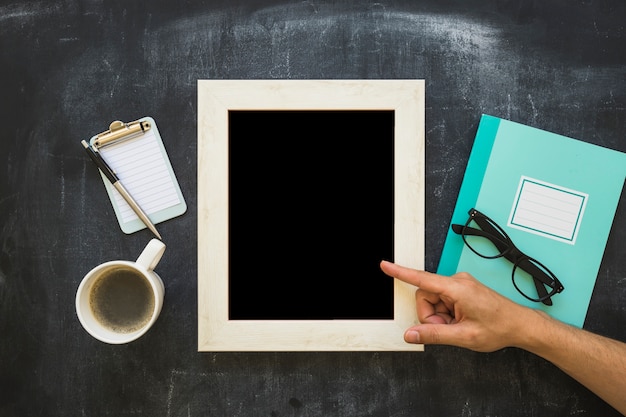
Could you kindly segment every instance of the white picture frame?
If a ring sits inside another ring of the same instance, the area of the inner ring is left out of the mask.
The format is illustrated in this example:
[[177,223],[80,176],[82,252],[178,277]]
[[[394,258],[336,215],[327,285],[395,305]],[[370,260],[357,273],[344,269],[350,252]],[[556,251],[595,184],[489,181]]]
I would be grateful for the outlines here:
[[393,319],[383,320],[356,319],[352,320],[230,320],[228,309],[229,290],[228,251],[229,232],[228,227],[228,168],[229,110],[393,110],[394,116],[394,262],[417,269],[424,269],[425,120],[424,97],[424,80],[198,80],[198,352],[236,351],[422,351],[423,345],[408,344],[402,339],[405,329],[418,322],[415,305],[414,287],[394,279]]

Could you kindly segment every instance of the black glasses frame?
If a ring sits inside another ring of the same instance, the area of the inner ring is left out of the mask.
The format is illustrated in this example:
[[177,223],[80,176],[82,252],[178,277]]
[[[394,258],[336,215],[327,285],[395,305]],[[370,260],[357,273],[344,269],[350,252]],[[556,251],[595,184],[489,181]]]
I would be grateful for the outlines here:
[[[553,305],[551,297],[564,290],[564,286],[547,267],[537,260],[525,254],[516,247],[506,232],[495,222],[484,214],[473,208],[469,210],[469,218],[465,225],[453,224],[451,229],[461,236],[465,244],[472,252],[485,259],[494,259],[503,257],[513,263],[512,280],[514,286],[519,293],[530,301],[539,302],[549,306]],[[487,256],[477,251],[467,240],[467,236],[478,236],[486,238],[494,244],[500,253],[493,256]],[[515,274],[518,268],[526,272],[532,277],[538,296],[537,298],[531,297],[524,293],[518,286],[515,279]],[[469,226],[473,220],[481,229]]]

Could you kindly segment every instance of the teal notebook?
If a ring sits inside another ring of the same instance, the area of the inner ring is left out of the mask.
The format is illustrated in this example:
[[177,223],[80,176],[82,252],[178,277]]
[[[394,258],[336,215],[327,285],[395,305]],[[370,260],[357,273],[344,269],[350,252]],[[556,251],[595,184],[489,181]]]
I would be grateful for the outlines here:
[[620,152],[488,115],[482,115],[450,224],[466,224],[469,210],[474,208],[488,216],[503,229],[521,251],[545,265],[564,284],[563,292],[553,295],[551,306],[525,299],[514,286],[511,277],[512,263],[503,258],[485,259],[477,255],[466,246],[462,237],[449,228],[437,272],[446,276],[465,270],[496,291],[521,304],[541,310],[562,321],[578,327],[583,326],[603,255],[626,177],[626,153]]

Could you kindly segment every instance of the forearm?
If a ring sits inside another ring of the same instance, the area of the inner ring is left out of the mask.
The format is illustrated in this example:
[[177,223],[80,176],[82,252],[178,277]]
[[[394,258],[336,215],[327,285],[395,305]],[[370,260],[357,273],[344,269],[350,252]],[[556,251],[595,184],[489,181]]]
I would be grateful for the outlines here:
[[626,344],[621,342],[604,337],[567,325],[552,318],[541,312],[533,311],[521,334],[517,346],[533,353],[551,362],[597,395],[620,412],[626,416]]

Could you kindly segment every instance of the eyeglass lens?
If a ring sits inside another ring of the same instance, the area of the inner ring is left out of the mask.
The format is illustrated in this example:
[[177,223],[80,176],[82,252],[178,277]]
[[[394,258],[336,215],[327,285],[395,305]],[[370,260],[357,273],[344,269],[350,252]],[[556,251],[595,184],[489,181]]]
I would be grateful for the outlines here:
[[[509,249],[505,236],[501,233],[488,233],[483,231],[481,234],[473,234],[472,228],[481,229],[471,218],[462,231],[462,237],[468,247],[474,252],[480,256],[486,258],[495,258],[503,256],[505,252]],[[483,219],[495,228],[495,232],[499,231],[499,226],[491,221],[487,218]]]
[[[557,293],[556,278],[552,272],[539,262],[531,258],[526,258],[515,264],[512,273],[513,286],[527,299],[538,302],[545,300],[553,295]],[[544,288],[542,289],[537,288],[537,283],[527,271],[533,269],[542,271],[546,276],[552,278],[554,281],[554,287],[547,287],[542,284],[538,284]]]

